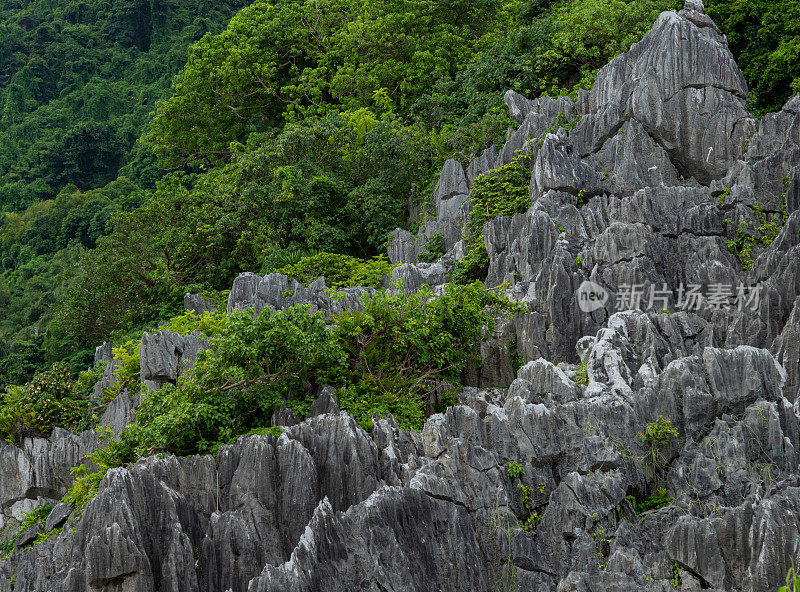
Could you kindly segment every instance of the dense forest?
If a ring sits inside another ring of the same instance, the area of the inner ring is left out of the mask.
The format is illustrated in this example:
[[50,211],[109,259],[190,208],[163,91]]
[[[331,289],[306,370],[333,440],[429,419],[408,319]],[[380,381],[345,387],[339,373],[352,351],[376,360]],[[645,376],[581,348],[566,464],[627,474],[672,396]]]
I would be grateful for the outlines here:
[[[528,97],[569,94],[591,87],[598,68],[641,38],[660,11],[680,7],[671,0],[502,1],[416,0],[403,2],[332,0],[262,0],[252,3],[161,0],[5,1],[0,2],[0,209],[0,388],[29,381],[35,373],[62,361],[73,373],[87,366],[94,346],[110,337],[122,343],[127,333],[172,317],[182,309],[182,294],[194,290],[217,297],[240,271],[266,272],[297,263],[305,255],[329,253],[379,264],[389,230],[409,224],[408,210],[428,206],[434,175],[448,157],[465,161],[502,137],[513,122],[502,106],[502,93],[510,87]],[[724,32],[751,89],[749,109],[760,115],[777,109],[800,88],[800,5],[790,0],[709,0],[705,7]]]

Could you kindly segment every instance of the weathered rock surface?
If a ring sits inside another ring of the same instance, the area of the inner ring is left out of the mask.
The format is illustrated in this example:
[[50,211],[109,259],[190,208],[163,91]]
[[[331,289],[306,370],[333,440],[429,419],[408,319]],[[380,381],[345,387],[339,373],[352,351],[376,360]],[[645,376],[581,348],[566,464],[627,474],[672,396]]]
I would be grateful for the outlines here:
[[157,388],[166,383],[175,383],[180,375],[192,367],[196,361],[199,352],[207,348],[207,344],[200,339],[197,334],[182,335],[165,330],[160,330],[153,334],[143,333],[140,345],[140,370],[142,382],[149,388]]
[[184,296],[184,306],[187,311],[192,311],[196,314],[202,314],[206,312],[216,312],[216,308],[211,300],[199,294],[193,293],[186,293]]
[[57,427],[49,438],[26,438],[21,447],[5,443],[0,444],[0,508],[10,515],[11,506],[18,501],[40,497],[59,499],[64,495],[75,478],[69,473],[71,468],[83,464],[85,456],[95,450],[98,444],[97,435],[92,431],[87,431],[79,435],[73,435]]
[[374,288],[350,287],[339,290],[328,290],[323,277],[319,278],[306,287],[300,283],[281,274],[274,273],[262,277],[252,273],[243,273],[235,279],[229,296],[227,308],[228,314],[237,310],[251,309],[254,315],[259,314],[266,306],[278,310],[297,305],[310,305],[312,311],[322,311],[327,317],[349,309],[360,309],[363,305],[363,297],[374,293]]

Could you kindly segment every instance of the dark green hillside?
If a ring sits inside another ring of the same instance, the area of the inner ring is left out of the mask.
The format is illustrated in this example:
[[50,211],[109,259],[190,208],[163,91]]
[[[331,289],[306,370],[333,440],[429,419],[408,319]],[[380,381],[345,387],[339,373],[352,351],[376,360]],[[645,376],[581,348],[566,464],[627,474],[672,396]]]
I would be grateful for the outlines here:
[[0,212],[6,213],[0,233],[0,357],[0,377],[9,362],[19,371],[18,358],[28,359],[32,343],[47,343],[48,354],[39,351],[30,361],[60,357],[74,348],[74,343],[56,345],[49,335],[29,341],[32,325],[45,329],[63,271],[71,268],[83,249],[94,247],[96,239],[109,231],[113,212],[129,210],[141,204],[137,189],[152,187],[161,173],[150,151],[136,145],[156,101],[169,96],[172,78],[185,65],[188,46],[207,32],[219,32],[245,2],[184,2],[131,0],[58,2],[54,1],[4,1],[0,3]]

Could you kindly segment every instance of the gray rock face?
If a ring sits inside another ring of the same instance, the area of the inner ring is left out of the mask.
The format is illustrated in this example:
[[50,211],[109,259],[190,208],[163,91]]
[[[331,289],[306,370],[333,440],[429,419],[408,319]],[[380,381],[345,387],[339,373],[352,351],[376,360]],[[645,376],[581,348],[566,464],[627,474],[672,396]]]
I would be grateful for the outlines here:
[[108,403],[103,413],[101,420],[101,426],[109,429],[118,434],[130,423],[135,419],[135,411],[138,406],[140,401],[140,397],[138,393],[130,394],[127,389],[123,389],[118,396]]
[[37,524],[32,527],[24,531],[17,539],[15,545],[18,549],[26,546],[33,542],[36,537],[44,531],[44,530],[41,524]]
[[[197,334],[190,334],[185,336],[165,330],[161,330],[151,335],[145,332],[142,337],[140,347],[140,374],[142,382],[149,388],[157,388],[166,383],[175,383],[180,375],[193,366],[197,359],[198,353],[207,348],[207,344],[200,339]],[[127,404],[129,408],[131,403],[122,401],[118,404],[124,409]],[[110,411],[116,415],[119,411]]]
[[774,340],[771,349],[776,359],[787,372],[786,395],[789,400],[796,401],[800,395],[800,296],[795,301],[792,312],[781,334]]
[[284,275],[275,273],[263,277],[250,273],[243,273],[235,279],[229,296],[227,308],[228,314],[237,310],[252,309],[254,315],[259,314],[266,306],[278,310],[297,305],[310,305],[310,311],[322,311],[327,317],[351,309],[362,309],[363,299],[375,293],[373,288],[351,287],[333,291],[336,295],[331,297],[331,291],[326,287],[324,278],[319,278],[306,287]]
[[453,159],[448,159],[440,175],[435,196],[436,215],[438,220],[454,219],[467,197],[469,190],[465,173],[461,164]]
[[[560,97],[555,99],[548,97],[542,97],[529,102],[530,108],[516,130],[511,131],[503,147],[498,154],[496,165],[502,166],[511,162],[520,154],[531,154],[536,148],[536,144],[530,140],[542,138],[548,128],[554,125],[560,114],[565,122],[572,121],[577,115],[574,102],[567,97]],[[514,115],[514,111],[510,108],[510,112]]]
[[[100,359],[96,356],[96,364],[102,362],[106,362],[102,377],[93,387],[93,400],[100,401],[104,399],[104,392],[114,388],[117,382],[116,370],[118,369],[119,363],[113,358],[113,354],[110,342],[104,342],[104,345],[99,347],[104,349]],[[107,352],[106,349],[106,344],[108,344]]]
[[583,162],[578,155],[574,153],[574,149],[567,139],[567,135],[562,131],[556,134],[548,134],[545,138],[541,148],[537,153],[530,185],[530,191],[533,202],[540,198],[543,194],[550,190],[572,193],[586,200],[597,195],[605,193],[611,193],[610,189],[599,174],[589,165]]
[[59,502],[51,511],[46,520],[44,528],[44,532],[48,532],[62,525],[67,519],[73,511],[73,505],[61,502]]
[[104,341],[103,344],[97,347],[95,353],[94,359],[94,363],[97,364],[101,362],[110,362],[113,358],[112,344],[108,341]]
[[664,149],[680,173],[704,183],[724,177],[730,167],[742,153],[746,139],[756,131],[756,122],[744,108],[747,86],[723,38],[707,17],[696,10],[685,10],[678,13],[666,12],[661,14],[650,32],[628,52],[617,57],[600,71],[589,97],[590,112],[581,119],[575,132],[579,152],[583,155],[595,152],[630,119],[635,119],[657,144]]
[[450,271],[440,262],[430,264],[422,263],[417,265],[413,265],[406,263],[392,269],[392,284],[401,280],[404,292],[408,294],[417,292],[421,286],[425,285],[432,286],[438,286],[444,284]]
[[184,306],[187,311],[193,311],[197,314],[202,314],[206,312],[216,312],[217,309],[211,301],[200,294],[186,293],[184,296]]
[[95,450],[98,444],[97,435],[91,430],[76,436],[57,427],[48,439],[40,438],[26,438],[21,447],[3,443],[0,447],[0,509],[9,512],[12,505],[21,500],[43,497],[57,499],[63,496],[74,480],[69,469],[85,463],[84,457]]

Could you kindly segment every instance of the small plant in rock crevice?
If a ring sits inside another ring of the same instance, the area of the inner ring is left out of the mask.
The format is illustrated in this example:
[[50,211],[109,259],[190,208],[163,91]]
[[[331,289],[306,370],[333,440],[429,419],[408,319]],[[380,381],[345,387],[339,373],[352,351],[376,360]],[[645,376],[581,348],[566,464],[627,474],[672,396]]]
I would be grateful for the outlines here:
[[649,495],[641,500],[632,495],[627,495],[625,499],[630,502],[637,514],[641,514],[648,511],[661,509],[661,508],[669,506],[672,502],[671,498],[669,498],[665,487],[659,487],[656,492]]
[[663,451],[666,445],[674,438],[678,436],[678,430],[673,425],[671,421],[662,415],[658,415],[656,420],[647,424],[644,431],[639,433],[637,437],[641,444],[645,446],[645,452],[643,460],[658,474],[662,474],[666,467],[666,459],[664,458]]
[[673,576],[670,581],[670,585],[674,588],[680,588],[682,584],[680,573],[680,568],[678,562],[673,560],[672,565]]
[[589,382],[588,373],[588,361],[589,357],[588,353],[581,358],[581,362],[576,369],[576,383],[583,386],[588,386]]
[[[725,242],[726,248],[737,257],[744,270],[752,269],[754,263],[753,258],[753,251],[756,246],[769,247],[780,233],[788,220],[788,216],[786,196],[786,189],[780,194],[780,207],[778,212],[769,213],[765,211],[763,204],[759,202],[750,208],[759,221],[755,232],[749,232],[749,224],[746,220],[742,220],[736,230],[735,237]],[[722,209],[726,196],[730,194],[730,190],[726,187],[720,196],[719,205]],[[787,174],[781,181],[788,188],[789,178]],[[731,224],[732,220],[727,218],[723,221],[727,224]]]
[[[539,512],[535,510],[533,501],[534,487],[525,484],[520,481],[516,483],[515,487],[520,494],[522,505],[528,515],[519,527],[527,533],[532,533],[541,522],[542,516]],[[524,469],[520,464],[515,461],[510,461],[506,466],[506,471],[509,477],[513,479],[521,479],[524,474]],[[544,495],[546,491],[546,485],[541,483],[536,487],[540,494]]]
[[507,462],[506,471],[509,477],[513,479],[521,477],[524,473],[524,469],[518,462],[514,461]]
[[441,258],[445,254],[444,247],[444,238],[442,233],[435,233],[427,239],[423,247],[423,250],[416,256],[420,261],[429,263],[434,262]]

